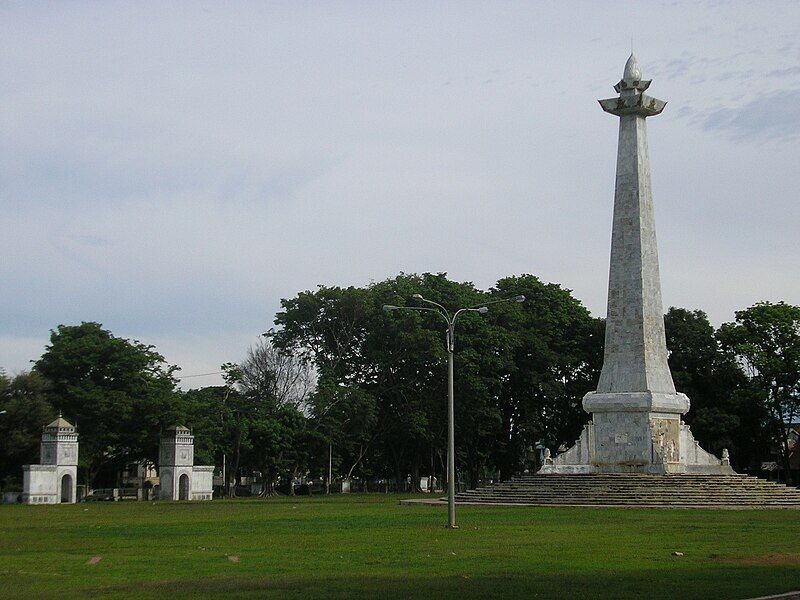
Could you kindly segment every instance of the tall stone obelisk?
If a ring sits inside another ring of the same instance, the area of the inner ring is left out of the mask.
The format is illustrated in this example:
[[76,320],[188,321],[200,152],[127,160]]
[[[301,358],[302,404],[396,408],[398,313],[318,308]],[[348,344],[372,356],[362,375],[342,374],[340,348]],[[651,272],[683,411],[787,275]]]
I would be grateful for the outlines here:
[[620,118],[616,173],[604,361],[597,389],[584,397],[583,406],[593,417],[574,447],[545,465],[542,472],[645,472],[649,473],[694,472],[710,473],[730,472],[730,467],[700,448],[692,437],[689,427],[681,423],[680,416],[689,410],[689,398],[676,391],[668,365],[648,152],[646,118],[660,114],[667,103],[644,94],[651,82],[643,79],[635,56],[631,54],[625,66],[622,79],[614,87],[619,97],[599,101],[602,109]]

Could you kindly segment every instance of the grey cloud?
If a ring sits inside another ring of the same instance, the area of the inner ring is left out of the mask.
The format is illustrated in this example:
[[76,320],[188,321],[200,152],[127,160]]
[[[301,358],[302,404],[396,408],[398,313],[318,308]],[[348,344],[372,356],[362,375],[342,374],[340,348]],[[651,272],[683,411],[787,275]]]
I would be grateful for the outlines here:
[[767,75],[771,77],[782,77],[794,75],[800,75],[800,66],[795,66],[786,68],[773,70],[768,72]]
[[800,89],[777,91],[738,107],[720,108],[706,115],[702,122],[702,128],[707,131],[715,131],[728,135],[736,140],[773,141],[786,142],[796,140],[800,134]]
[[739,71],[726,71],[716,76],[716,81],[726,81],[730,80],[743,81],[747,81],[751,80],[754,74],[752,68],[751,70]]

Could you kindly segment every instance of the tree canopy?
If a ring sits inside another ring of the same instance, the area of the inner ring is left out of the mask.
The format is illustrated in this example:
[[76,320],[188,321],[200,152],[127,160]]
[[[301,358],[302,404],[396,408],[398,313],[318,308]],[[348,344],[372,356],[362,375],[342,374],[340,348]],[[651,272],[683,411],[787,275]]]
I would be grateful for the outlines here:
[[[604,326],[565,288],[530,275],[507,277],[485,291],[469,282],[455,282],[442,273],[405,274],[361,287],[320,286],[283,300],[273,326],[245,354],[243,361],[223,365],[226,384],[185,391],[176,388],[175,370],[152,346],[117,337],[95,322],[58,326],[31,373],[0,375],[0,476],[6,485],[19,479],[21,465],[37,461],[41,427],[61,412],[79,428],[81,478],[91,485],[112,485],[127,462],[156,460],[160,433],[168,426],[182,424],[194,430],[197,463],[225,464],[229,475],[260,475],[266,495],[302,476],[326,477],[330,466],[337,477],[419,482],[419,476],[444,474],[446,439],[446,323],[435,313],[406,310],[383,311],[383,305],[414,306],[416,293],[451,309],[488,305],[486,314],[464,313],[455,327],[455,368],[456,461],[460,479],[471,486],[487,478],[506,478],[537,465],[533,448],[570,446],[589,417],[582,409],[581,398],[596,385],[603,358]],[[727,447],[736,470],[756,470],[777,451],[788,478],[788,424],[800,418],[800,307],[763,302],[741,311],[715,331],[704,312],[671,307],[665,316],[669,362],[677,389],[689,395],[693,406],[685,418],[702,444],[717,455]],[[524,294],[524,303],[493,302]]]
[[81,438],[80,464],[87,469],[89,482],[94,481],[103,469],[118,472],[128,461],[142,459],[157,460],[159,433],[183,417],[173,401],[175,382],[172,375],[176,367],[166,365],[163,357],[150,346],[116,337],[96,322],[85,322],[76,326],[61,325],[51,333],[50,342],[41,358],[35,364],[34,371],[49,382],[46,392],[48,401],[83,431],[89,433]]
[[754,405],[768,414],[768,428],[771,436],[778,444],[780,457],[787,481],[791,480],[789,460],[790,448],[789,425],[800,421],[800,307],[782,303],[761,302],[747,309],[735,312],[735,321],[721,325],[718,335],[723,348],[731,359],[741,366],[749,385],[742,391],[757,401]]
[[384,304],[404,306],[416,293],[453,310],[523,294],[529,299],[523,304],[497,304],[484,316],[468,312],[456,326],[456,431],[459,469],[473,482],[489,471],[508,476],[524,467],[525,449],[543,438],[555,446],[573,439],[588,416],[576,410],[584,393],[590,390],[600,365],[602,325],[569,292],[556,284],[544,284],[532,275],[504,279],[487,292],[466,283],[453,282],[443,274],[428,274],[402,275],[361,288],[321,287],[282,301],[283,310],[275,318],[277,328],[270,333],[273,343],[284,352],[296,353],[314,364],[319,374],[319,389],[312,399],[310,419],[323,431],[339,453],[347,454],[348,472],[366,476],[400,477],[434,471],[443,472],[446,427],[444,322],[434,314],[409,311],[383,312]]

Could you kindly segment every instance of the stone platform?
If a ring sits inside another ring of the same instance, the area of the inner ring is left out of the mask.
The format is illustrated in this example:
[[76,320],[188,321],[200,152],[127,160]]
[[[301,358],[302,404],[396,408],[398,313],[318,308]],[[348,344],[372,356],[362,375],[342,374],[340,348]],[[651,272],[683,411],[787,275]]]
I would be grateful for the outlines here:
[[756,509],[761,508],[800,508],[800,489],[794,488],[746,475],[679,475],[615,474],[567,474],[531,475],[457,494],[456,502],[460,504],[503,505],[622,506],[692,508]]

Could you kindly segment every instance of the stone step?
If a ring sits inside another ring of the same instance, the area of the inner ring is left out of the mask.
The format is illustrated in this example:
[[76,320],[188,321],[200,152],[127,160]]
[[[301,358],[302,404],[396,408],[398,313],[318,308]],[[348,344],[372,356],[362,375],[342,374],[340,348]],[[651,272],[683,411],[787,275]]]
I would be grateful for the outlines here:
[[[590,490],[569,490],[570,494],[584,494],[595,495],[599,494],[614,495],[656,496],[675,493],[675,490],[654,490],[650,489],[632,490],[621,489],[617,490],[601,489]],[[765,491],[727,490],[716,492],[712,495],[720,495],[728,497],[738,497],[759,496],[772,497],[776,496],[796,498],[800,498],[798,494],[783,490]],[[554,489],[545,490],[481,490],[485,493],[502,494],[534,495],[549,494],[564,494],[566,490]],[[680,490],[681,495],[709,496],[708,491],[700,490]]]
[[625,473],[621,474],[565,474],[529,475],[457,494],[456,501],[475,503],[532,504],[640,505],[663,506],[733,506],[752,507],[767,506],[800,508],[800,490],[746,475],[653,475]]
[[[566,498],[580,498],[584,499],[597,498],[609,499],[616,498],[622,500],[628,499],[633,500],[654,500],[663,499],[668,500],[673,499],[668,495],[631,495],[599,494],[595,495],[589,494],[572,495],[566,496],[557,494],[535,495],[489,494],[473,494],[471,495],[462,495],[458,498],[504,498],[509,497],[524,498],[533,500],[540,499],[549,499],[560,500]],[[768,500],[797,502],[800,498],[783,496],[731,496],[725,497],[694,495],[687,495],[675,498],[680,501],[691,500],[705,501],[706,500],[718,502],[727,501],[731,502],[740,501],[764,501]]]
[[[733,490],[707,490],[691,488],[684,488],[679,490],[664,488],[612,488],[598,487],[591,490],[591,493],[617,493],[646,494],[679,493],[708,495],[712,493],[716,494],[735,495],[773,495],[777,494],[795,497],[800,497],[799,493],[786,490],[749,490],[745,489]],[[495,493],[529,493],[533,494],[540,493],[546,493],[553,491],[560,493],[584,493],[585,490],[577,488],[515,488],[511,489],[507,488],[500,488],[492,491]]]
[[[668,496],[642,496],[588,495],[572,496],[544,495],[540,496],[506,495],[484,495],[478,494],[460,496],[456,499],[465,500],[473,499],[500,500],[508,498],[523,499],[527,501],[543,501],[547,500],[562,501],[566,498],[573,500],[587,500],[597,499],[605,501],[613,500],[623,502],[623,501],[642,502],[660,501],[668,502],[674,500]],[[798,498],[768,497],[734,497],[724,498],[697,496],[688,496],[673,499],[678,502],[703,502],[726,503],[751,502],[780,502],[795,503],[800,501]]]
[[[675,490],[661,489],[611,489],[598,488],[589,490],[569,490],[570,493],[585,494],[610,494],[649,495],[662,495],[666,493],[675,493]],[[714,493],[729,496],[773,496],[800,497],[797,493],[786,490],[762,491],[734,490],[719,490]],[[495,490],[484,488],[479,491],[486,493],[504,494],[509,493],[534,495],[552,493],[563,493],[566,491],[557,488],[534,490],[525,489],[511,490]],[[710,495],[707,490],[683,489],[680,494],[700,495],[705,496]]]
[[615,497],[588,496],[584,497],[535,497],[513,496],[471,496],[463,497],[459,496],[456,501],[516,501],[533,503],[540,502],[569,503],[583,503],[594,502],[606,504],[611,503],[621,503],[644,504],[649,503],[668,504],[672,503],[679,504],[760,504],[768,503],[797,505],[798,499],[761,498],[741,499],[693,498],[683,498],[655,497],[645,498],[629,497],[625,498]]
[[794,499],[766,498],[735,499],[699,498],[685,498],[653,497],[646,498],[632,497],[573,496],[567,498],[551,496],[543,497],[505,496],[478,496],[459,497],[458,500],[492,500],[503,501],[513,499],[528,502],[546,501],[559,502],[576,502],[601,501],[605,503],[611,501],[641,503],[639,502],[680,503],[728,503],[757,503],[770,502],[794,504],[798,501]]

